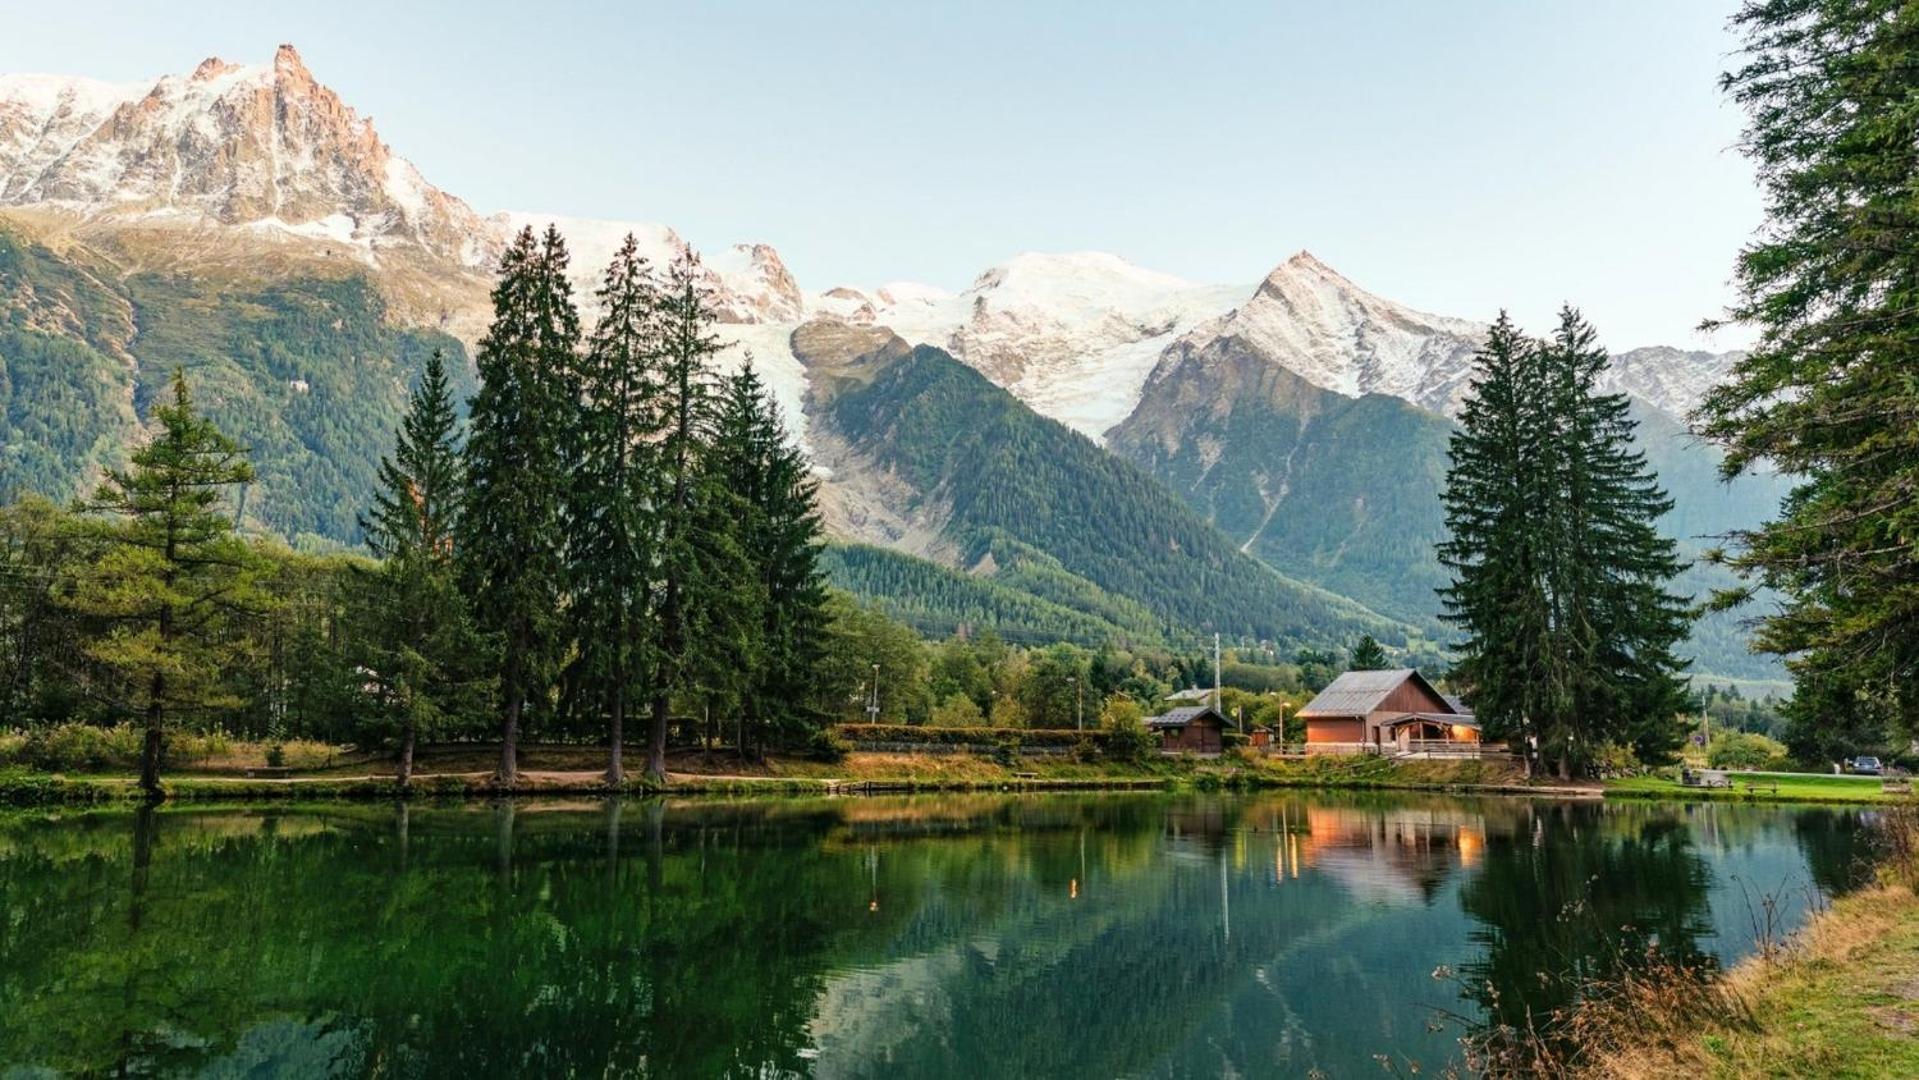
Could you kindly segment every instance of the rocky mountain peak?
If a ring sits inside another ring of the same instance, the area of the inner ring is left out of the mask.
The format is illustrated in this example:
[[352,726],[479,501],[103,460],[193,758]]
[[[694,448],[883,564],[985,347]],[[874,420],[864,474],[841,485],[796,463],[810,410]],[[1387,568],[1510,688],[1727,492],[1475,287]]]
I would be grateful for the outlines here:
[[380,246],[409,245],[468,266],[481,266],[496,244],[478,217],[463,203],[428,184],[411,164],[391,153],[370,122],[315,79],[293,45],[281,45],[270,65],[247,66],[211,56],[185,76],[165,76],[139,92],[108,95],[81,83],[50,101],[0,84],[0,205],[40,205],[90,218],[135,213],[151,223],[168,217],[246,227],[285,238],[348,246],[371,259]]

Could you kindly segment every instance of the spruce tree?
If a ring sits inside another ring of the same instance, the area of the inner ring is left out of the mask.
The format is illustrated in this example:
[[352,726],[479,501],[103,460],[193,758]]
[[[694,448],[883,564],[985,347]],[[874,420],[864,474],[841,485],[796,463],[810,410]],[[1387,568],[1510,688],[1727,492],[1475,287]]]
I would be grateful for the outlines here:
[[259,614],[271,601],[259,587],[263,561],[235,531],[231,513],[222,506],[224,490],[254,478],[244,450],[195,409],[183,371],[175,370],[171,402],[154,409],[159,431],[131,456],[129,468],[110,470],[88,506],[121,519],[101,529],[105,550],[73,583],[64,601],[105,629],[85,645],[87,655],[113,674],[124,703],[142,715],[145,728],[139,782],[144,792],[157,794],[165,733],[179,715],[240,704],[219,683],[241,646],[233,632],[236,618]]
[[356,636],[364,653],[361,665],[376,688],[381,719],[398,735],[397,783],[409,784],[417,740],[469,706],[475,682],[474,658],[482,648],[457,578],[453,546],[464,482],[457,442],[457,419],[441,353],[431,355],[396,437],[395,452],[380,462],[373,506],[360,522],[368,547],[383,562],[362,587],[361,628]]
[[580,413],[574,426],[578,453],[567,509],[568,565],[575,629],[588,698],[602,691],[608,726],[608,783],[624,781],[622,746],[631,685],[644,664],[649,646],[654,553],[660,547],[653,485],[655,448],[665,416],[659,409],[660,291],[631,234],[609,264],[598,296],[601,312],[579,367]]
[[1667,589],[1683,568],[1672,539],[1660,533],[1656,523],[1673,505],[1635,444],[1627,395],[1600,393],[1596,383],[1610,362],[1594,331],[1574,308],[1566,307],[1552,339],[1539,349],[1554,442],[1542,471],[1558,480],[1541,505],[1543,524],[1551,531],[1550,589],[1559,644],[1568,651],[1573,678],[1567,723],[1576,738],[1570,754],[1582,762],[1605,741],[1631,746],[1642,760],[1665,760],[1684,738],[1675,716],[1688,706],[1689,694],[1679,673],[1687,664],[1673,652],[1688,633],[1692,617],[1686,601]]
[[1373,636],[1367,634],[1362,636],[1353,648],[1349,665],[1349,670],[1363,671],[1388,669],[1391,665],[1385,650]]
[[568,260],[563,239],[551,226],[543,238],[524,228],[504,252],[493,296],[494,318],[476,356],[481,385],[470,407],[470,433],[465,453],[466,481],[457,552],[479,626],[497,637],[502,748],[498,778],[509,785],[517,778],[517,744],[527,705],[545,695],[558,647],[558,614],[563,593],[562,517],[571,424],[577,412],[573,373],[580,326],[566,275]]
[[1455,582],[1442,592],[1446,618],[1466,631],[1455,673],[1490,736],[1521,742],[1531,759],[1554,762],[1562,778],[1583,767],[1608,743],[1627,744],[1649,760],[1667,756],[1680,739],[1676,716],[1687,700],[1674,647],[1689,631],[1690,611],[1667,587],[1681,568],[1672,541],[1658,532],[1656,522],[1672,505],[1633,443],[1633,425],[1624,395],[1599,393],[1596,383],[1609,358],[1578,313],[1568,307],[1551,342],[1527,341],[1502,312],[1477,359],[1481,371],[1461,415],[1444,497],[1450,535],[1438,551]]
[[701,578],[702,564],[726,534],[714,534],[711,492],[703,491],[704,454],[712,439],[714,416],[712,365],[721,345],[711,330],[710,300],[697,255],[687,248],[670,264],[659,304],[660,379],[655,397],[660,435],[654,444],[654,498],[659,520],[656,560],[657,605],[654,624],[651,718],[646,767],[646,779],[657,784],[665,779],[665,747],[673,695],[690,687],[695,658],[697,603],[711,599]]
[[[1767,225],[1736,263],[1740,298],[1729,320],[1759,328],[1759,342],[1733,366],[1730,380],[1707,397],[1696,418],[1703,432],[1727,448],[1726,472],[1773,466],[1799,480],[1774,521],[1733,537],[1731,565],[1785,597],[1779,610],[1760,619],[1757,647],[1785,655],[1800,684],[1833,709],[1793,708],[1793,729],[1870,715],[1878,721],[1878,735],[1859,750],[1886,743],[1891,723],[1912,731],[1919,707],[1919,432],[1919,381],[1913,380],[1913,343],[1919,339],[1919,260],[1912,257],[1919,230],[1919,143],[1919,7],[1894,1],[1748,0],[1732,22],[1744,36],[1744,62],[1721,81],[1750,118],[1742,148],[1756,164],[1766,200]],[[1834,745],[1813,731],[1795,731],[1788,740],[1806,748]]]
[[1465,691],[1488,737],[1518,743],[1530,757],[1544,727],[1555,717],[1549,685],[1548,599],[1539,573],[1542,555],[1535,514],[1540,487],[1533,458],[1541,424],[1537,350],[1502,311],[1474,359],[1478,370],[1450,446],[1450,460],[1444,497],[1448,536],[1436,552],[1454,579],[1441,593],[1444,618],[1464,632],[1453,677]]
[[752,604],[757,610],[757,625],[750,630],[755,645],[742,699],[742,753],[763,753],[769,739],[790,739],[820,723],[805,704],[816,699],[827,617],[824,577],[818,565],[822,528],[817,506],[817,486],[800,451],[787,437],[778,406],[748,361],[726,383],[720,409],[712,469],[722,489],[740,500],[733,527],[750,574]]

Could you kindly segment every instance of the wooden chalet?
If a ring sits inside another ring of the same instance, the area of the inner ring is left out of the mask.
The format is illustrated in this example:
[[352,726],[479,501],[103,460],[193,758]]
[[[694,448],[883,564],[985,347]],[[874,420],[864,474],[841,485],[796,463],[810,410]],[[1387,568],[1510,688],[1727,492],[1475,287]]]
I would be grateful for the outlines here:
[[1410,753],[1465,744],[1478,745],[1481,731],[1471,712],[1461,704],[1441,693],[1414,668],[1370,671],[1349,671],[1339,676],[1296,714],[1304,722],[1307,752],[1346,752],[1363,751]]
[[1162,753],[1189,753],[1204,756],[1217,756],[1223,752],[1226,721],[1218,710],[1207,704],[1172,708],[1163,714],[1145,719],[1145,727],[1160,734]]

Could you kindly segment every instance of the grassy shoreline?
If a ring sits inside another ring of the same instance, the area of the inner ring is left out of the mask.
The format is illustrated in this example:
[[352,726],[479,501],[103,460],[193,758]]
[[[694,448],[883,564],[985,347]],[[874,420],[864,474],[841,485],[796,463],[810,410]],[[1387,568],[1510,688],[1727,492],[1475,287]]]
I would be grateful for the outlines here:
[[[1499,761],[1396,761],[1371,757],[1324,757],[1301,760],[1230,758],[1213,761],[1161,757],[1136,764],[1056,758],[1019,759],[1008,765],[976,755],[855,753],[838,763],[786,758],[750,764],[722,755],[676,755],[665,786],[648,786],[634,773],[617,793],[636,795],[818,795],[974,791],[1348,789],[1428,791],[1510,796],[1804,803],[1892,803],[1875,782],[1843,777],[1779,778],[1778,788],[1702,790],[1655,777],[1573,785],[1526,781],[1511,762]],[[602,751],[586,747],[530,747],[524,757],[521,782],[509,788],[492,781],[495,750],[482,745],[438,748],[422,756],[420,770],[406,792],[397,788],[386,763],[364,759],[272,778],[185,770],[164,777],[164,798],[176,801],[322,799],[360,800],[484,798],[614,794],[599,774]],[[141,797],[130,773],[62,774],[0,768],[0,805],[53,805],[139,801]]]

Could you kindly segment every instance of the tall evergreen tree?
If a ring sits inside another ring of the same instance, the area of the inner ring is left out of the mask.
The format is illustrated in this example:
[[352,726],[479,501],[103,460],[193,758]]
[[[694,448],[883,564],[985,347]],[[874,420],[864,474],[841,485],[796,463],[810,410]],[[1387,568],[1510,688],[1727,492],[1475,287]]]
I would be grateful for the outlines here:
[[109,470],[90,506],[122,520],[105,528],[106,551],[75,580],[65,601],[106,628],[86,645],[86,654],[115,675],[126,704],[143,714],[145,731],[139,783],[148,794],[157,793],[165,732],[178,715],[238,704],[219,682],[238,645],[232,630],[236,618],[264,611],[270,599],[257,587],[262,562],[234,529],[233,517],[222,505],[224,490],[254,478],[243,449],[195,409],[183,372],[175,371],[171,402],[154,409],[159,428],[152,440],[133,453],[127,470]]
[[712,533],[707,499],[702,498],[703,456],[712,439],[714,416],[713,363],[721,344],[712,332],[710,302],[698,257],[688,248],[669,266],[660,302],[660,381],[655,401],[660,414],[660,434],[655,444],[655,499],[660,521],[655,562],[657,589],[651,715],[646,772],[649,781],[659,782],[665,777],[665,747],[673,695],[688,688],[695,658],[697,605],[708,582],[701,581],[702,564],[727,535]]
[[778,407],[749,361],[725,383],[715,442],[713,472],[723,490],[738,498],[739,511],[732,524],[750,575],[750,593],[758,619],[748,634],[756,644],[742,699],[742,753],[763,753],[769,739],[789,738],[821,721],[806,705],[818,698],[817,686],[827,618],[825,579],[818,565],[822,528],[817,506],[817,486],[800,451],[787,437]]
[[[1843,715],[1870,714],[1881,720],[1879,743],[1889,722],[1911,728],[1919,707],[1919,460],[1919,382],[1912,377],[1919,338],[1919,154],[1919,8],[1896,0],[1748,0],[1732,22],[1744,36],[1744,62],[1721,81],[1750,118],[1742,148],[1757,164],[1769,222],[1736,264],[1741,296],[1729,318],[1760,328],[1759,343],[1733,367],[1730,381],[1707,397],[1696,418],[1705,434],[1726,446],[1728,475],[1768,463],[1800,479],[1777,519],[1736,537],[1731,565],[1785,596],[1781,610],[1762,619],[1758,647],[1791,657],[1788,665],[1821,703],[1846,702]],[[1840,713],[1794,708],[1793,725],[1840,722]],[[1806,731],[1792,740],[1807,748],[1830,742]]]
[[617,784],[624,780],[623,741],[630,690],[644,663],[649,645],[654,552],[659,548],[654,479],[654,447],[666,418],[658,407],[662,389],[658,372],[662,297],[649,265],[638,254],[636,241],[630,234],[609,265],[598,293],[601,314],[580,363],[580,417],[574,425],[578,454],[567,511],[568,557],[574,619],[584,677],[589,685],[604,691],[608,726],[608,783]]
[[378,690],[379,711],[398,736],[397,782],[402,786],[409,784],[417,739],[469,705],[475,678],[473,659],[481,649],[464,594],[459,588],[453,550],[464,480],[457,443],[457,419],[441,353],[435,351],[429,359],[396,438],[394,454],[382,457],[378,471],[381,487],[361,525],[369,549],[384,562],[361,591],[363,629],[356,635],[364,650],[363,667]]
[[1673,505],[1634,442],[1634,427],[1626,394],[1599,392],[1597,382],[1611,360],[1577,310],[1565,307],[1553,337],[1540,350],[1551,437],[1541,474],[1558,478],[1541,506],[1540,524],[1550,531],[1549,590],[1554,606],[1554,622],[1572,674],[1569,722],[1580,740],[1571,753],[1582,761],[1603,741],[1630,745],[1643,760],[1665,760],[1684,738],[1676,718],[1690,698],[1679,672],[1687,665],[1673,651],[1689,632],[1692,616],[1686,601],[1668,590],[1683,567],[1672,539],[1660,533],[1656,523]]
[[1349,666],[1349,670],[1365,671],[1370,670],[1383,670],[1390,667],[1390,661],[1384,649],[1372,635],[1366,634],[1361,637],[1352,650]]
[[1674,718],[1687,700],[1673,649],[1688,631],[1689,611],[1667,586],[1680,569],[1673,542],[1656,531],[1656,520],[1672,506],[1632,441],[1634,425],[1624,395],[1599,393],[1596,380],[1609,361],[1590,327],[1568,307],[1551,342],[1528,342],[1502,312],[1478,358],[1480,370],[1454,438],[1445,499],[1450,535],[1438,553],[1455,580],[1443,593],[1446,618],[1467,632],[1456,673],[1490,734],[1517,741],[1556,765],[1562,777],[1583,766],[1607,743],[1628,743],[1648,759],[1668,755],[1681,736]]
[[1464,632],[1453,674],[1471,702],[1488,736],[1530,748],[1556,715],[1546,637],[1550,622],[1533,515],[1540,492],[1532,456],[1541,426],[1537,350],[1502,311],[1475,359],[1479,371],[1459,418],[1460,426],[1452,438],[1445,494],[1448,539],[1438,547],[1438,557],[1454,578],[1442,592],[1443,617]]
[[479,625],[498,637],[502,749],[498,778],[509,785],[517,778],[517,743],[527,705],[545,693],[557,649],[557,616],[564,591],[561,530],[570,424],[577,414],[573,374],[580,326],[566,275],[568,258],[561,235],[551,226],[542,239],[523,228],[502,256],[499,280],[493,292],[494,318],[476,356],[481,385],[471,404],[459,556]]

